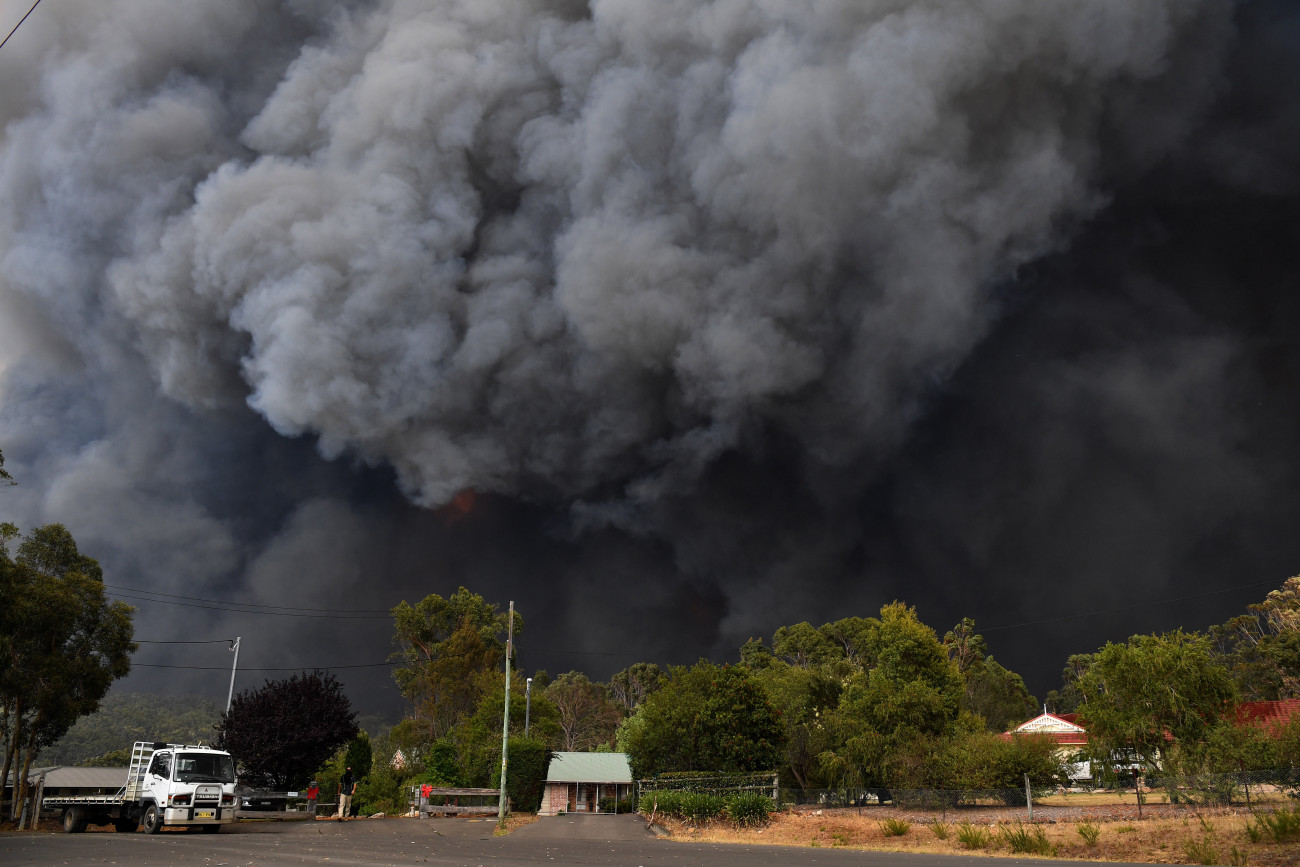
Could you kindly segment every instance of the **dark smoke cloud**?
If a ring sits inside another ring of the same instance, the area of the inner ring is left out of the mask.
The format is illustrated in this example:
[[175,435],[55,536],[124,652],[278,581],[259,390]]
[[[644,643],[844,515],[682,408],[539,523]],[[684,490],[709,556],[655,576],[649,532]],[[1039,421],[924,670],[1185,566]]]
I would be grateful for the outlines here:
[[[3,493],[6,516],[25,526],[61,520],[121,585],[195,597],[369,611],[464,583],[498,601],[515,598],[528,619],[525,662],[604,675],[640,657],[682,663],[787,623],[862,614],[902,597],[940,630],[966,614],[989,626],[1283,578],[1297,571],[1297,253],[1297,14],[1286,3],[1150,0],[1048,6],[1028,0],[981,3],[550,0],[499,2],[65,2],[40,8],[0,55],[0,397],[0,444],[22,487]],[[240,662],[252,667],[377,662],[387,654],[387,622],[257,617],[141,603],[141,638],[248,636]],[[1066,656],[1131,632],[1219,621],[1268,587],[1095,619],[989,633],[995,652],[1044,691]],[[385,677],[347,674],[355,695],[379,702]],[[227,660],[149,649],[149,660],[224,666]],[[144,686],[198,682],[142,670],[132,680]]]

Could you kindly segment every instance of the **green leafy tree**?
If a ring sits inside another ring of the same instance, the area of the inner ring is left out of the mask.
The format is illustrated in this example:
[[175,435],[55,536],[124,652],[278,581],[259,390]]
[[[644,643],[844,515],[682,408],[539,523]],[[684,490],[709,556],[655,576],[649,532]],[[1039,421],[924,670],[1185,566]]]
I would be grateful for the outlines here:
[[1169,742],[1188,743],[1204,739],[1217,720],[1232,711],[1237,694],[1227,669],[1213,654],[1209,638],[1179,630],[1161,635],[1134,635],[1126,644],[1108,643],[1096,653],[1077,683],[1082,699],[1079,711],[1088,721],[1090,740],[1101,750],[1100,758],[1130,750],[1134,757],[1153,766],[1168,748]]
[[1083,674],[1093,662],[1093,654],[1074,654],[1069,656],[1062,672],[1062,687],[1058,690],[1052,690],[1047,693],[1046,702],[1049,711],[1056,714],[1077,713],[1083,700],[1078,684]]
[[3,452],[0,450],[0,486],[10,486],[18,484],[4,468],[4,459]]
[[349,767],[353,769],[354,775],[358,778],[364,778],[370,774],[373,762],[372,747],[369,735],[364,731],[360,731],[354,739],[349,743],[345,753],[344,764],[345,768]]
[[228,712],[223,715],[218,726],[218,744],[232,754],[239,766],[241,779],[248,784],[278,791],[305,787],[314,772],[338,750],[358,735],[358,730],[350,702],[334,674],[313,671],[278,681],[268,681],[258,690],[245,690],[234,697]]
[[878,646],[877,637],[880,621],[874,618],[866,618],[854,616],[823,625],[819,631],[838,648],[840,657],[855,669],[860,670],[871,667],[875,662],[873,655],[874,649]]
[[793,666],[807,668],[826,663],[843,656],[843,651],[817,629],[806,622],[778,628],[773,637],[773,655]]
[[3,733],[4,755],[0,780],[16,768],[20,782],[15,807],[27,794],[27,776],[34,756],[60,739],[79,717],[94,712],[114,680],[130,672],[130,655],[135,649],[130,606],[106,599],[99,563],[80,553],[70,533],[59,524],[34,529],[20,544],[15,558],[9,555],[8,544],[19,535],[12,523],[0,525],[0,670],[0,729]]
[[753,675],[767,692],[776,708],[780,709],[786,744],[784,772],[794,784],[801,788],[823,788],[830,784],[821,774],[821,754],[834,746],[834,736],[827,724],[838,705],[843,688],[840,678],[823,666],[804,668],[773,660]]
[[[496,787],[499,783],[502,740],[502,725],[505,712],[504,674],[496,671],[480,673],[477,687],[481,699],[473,714],[456,726],[444,740],[454,746],[459,775],[471,785]],[[544,744],[555,743],[561,736],[557,710],[544,691],[534,690],[529,721],[530,735]],[[523,736],[525,724],[524,680],[517,671],[512,671],[509,729],[511,738]]]
[[585,751],[612,744],[618,727],[624,717],[618,706],[610,700],[606,686],[592,682],[584,673],[572,671],[557,676],[543,692],[558,713],[559,736],[555,743],[556,749],[570,751]]
[[957,722],[963,687],[961,675],[935,631],[921,622],[912,608],[897,602],[882,607],[880,619],[863,619],[854,630],[854,658],[863,664],[846,677],[838,705],[826,715],[827,746],[817,757],[823,777],[833,785],[880,785],[905,746],[927,738],[939,738],[952,732]]
[[1038,707],[1036,700],[1029,693],[1022,677],[1002,666],[990,654],[978,668],[969,671],[965,676],[961,707],[983,719],[989,731],[996,732],[1006,731],[1033,716]]
[[643,776],[672,771],[755,771],[773,769],[781,763],[785,735],[779,714],[761,686],[745,667],[719,666],[703,659],[691,667],[672,667],[658,690],[646,698],[634,715],[619,730],[619,747],[628,754],[635,774]]
[[929,734],[941,734],[956,717],[959,708],[962,685],[959,675],[933,630],[918,619],[914,609],[897,602],[883,607],[870,651],[876,663],[870,670],[851,679],[842,702],[855,717],[886,736],[914,732]]
[[964,619],[944,636],[943,644],[950,660],[956,667],[963,683],[961,708],[982,718],[990,732],[1001,732],[1023,721],[1032,714],[1037,705],[1020,676],[1000,665],[988,651],[986,641],[977,631],[975,621],[969,617]]
[[909,789],[966,790],[998,791],[1008,803],[1024,804],[1024,776],[1035,786],[1058,785],[1064,778],[1064,769],[1057,752],[1057,746],[1050,738],[1030,735],[1004,739],[993,733],[980,730],[972,725],[943,736],[922,735],[902,742],[889,760],[883,782],[892,787]]
[[664,675],[662,670],[655,663],[635,663],[614,675],[607,686],[612,700],[619,705],[625,715],[630,715],[651,694],[658,689]]
[[969,673],[982,667],[988,654],[985,638],[977,633],[974,619],[969,618],[964,619],[944,636],[943,643],[950,659],[957,667],[960,674],[964,677]]
[[1228,666],[1243,698],[1249,700],[1278,700],[1300,698],[1300,575],[1286,580],[1279,589],[1270,592],[1262,602],[1248,606],[1248,613],[1237,616],[1210,631],[1218,652]]
[[[497,669],[502,664],[509,615],[462,586],[447,599],[433,593],[412,607],[404,601],[392,610],[395,623],[394,640],[399,649],[393,658],[401,663],[393,672],[400,691],[412,704],[413,733],[418,732],[425,747],[446,735],[457,725],[473,714],[481,698],[481,673]],[[516,635],[523,631],[522,617],[516,611],[514,629]]]

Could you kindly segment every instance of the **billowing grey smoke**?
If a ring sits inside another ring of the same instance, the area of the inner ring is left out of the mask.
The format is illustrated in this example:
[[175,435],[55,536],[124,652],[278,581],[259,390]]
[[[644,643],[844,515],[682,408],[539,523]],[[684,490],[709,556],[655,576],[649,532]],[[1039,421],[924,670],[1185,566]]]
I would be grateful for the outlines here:
[[[1244,13],[1225,0],[1129,0],[1075,4],[833,0],[471,0],[432,2],[60,2],[39,10],[1,56],[0,375],[5,410],[0,439],[23,492],[4,495],[28,522],[60,520],[114,550],[126,585],[285,602],[287,588],[313,587],[315,600],[351,600],[370,581],[413,595],[477,579],[511,593],[532,563],[571,601],[534,601],[553,647],[607,648],[624,632],[590,625],[622,607],[687,614],[664,629],[707,651],[786,621],[902,595],[920,602],[970,578],[999,597],[1060,564],[1063,548],[1015,547],[1035,576],[1000,574],[998,517],[1027,495],[1039,517],[1071,495],[1055,485],[1083,406],[1061,409],[1062,430],[1005,416],[1007,378],[988,385],[978,372],[1013,310],[1043,304],[1082,278],[1060,262],[1136,185],[1165,170],[1190,176],[1259,153],[1240,120],[1222,117]],[[1138,450],[1177,451],[1189,392],[1222,385],[1237,344],[1230,334],[1202,334],[1163,355],[1137,328],[1114,358],[1063,359],[1026,393],[1046,414],[1073,401],[1128,404],[1101,440],[1129,445],[1134,431],[1168,431]],[[418,506],[439,508],[465,489],[494,496],[508,539],[383,505],[382,477],[314,462],[297,442],[266,435],[265,424],[287,438],[308,435],[323,456],[394,469],[398,487]],[[960,434],[931,432],[965,382],[1001,444],[1026,439],[1018,459],[1043,462],[1010,491],[999,471],[984,479]],[[1235,444],[1213,420],[1191,464],[1212,464]],[[469,562],[422,584],[400,574],[431,555]],[[1214,495],[1253,497],[1258,466],[1211,484]],[[1254,164],[1219,182],[1267,189],[1274,174]],[[1163,551],[1203,515],[1151,528]],[[1079,329],[1113,322],[1089,301],[1076,301]],[[1151,587],[1168,586],[1171,557],[1151,555]],[[1113,560],[1103,552],[1077,576],[1101,582]],[[520,560],[495,563],[492,547],[515,545]],[[647,654],[673,645],[660,635],[640,642]]]

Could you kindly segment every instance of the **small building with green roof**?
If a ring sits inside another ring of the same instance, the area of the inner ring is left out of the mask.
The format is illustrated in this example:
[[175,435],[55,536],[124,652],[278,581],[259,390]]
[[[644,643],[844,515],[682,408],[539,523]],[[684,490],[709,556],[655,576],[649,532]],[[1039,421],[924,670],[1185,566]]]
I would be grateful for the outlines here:
[[[623,753],[567,752],[555,752],[548,767],[546,782],[539,815],[556,815],[562,812],[575,813],[593,813],[622,811],[617,806],[618,802],[632,795],[633,784],[628,755]],[[600,806],[605,802],[605,810]]]

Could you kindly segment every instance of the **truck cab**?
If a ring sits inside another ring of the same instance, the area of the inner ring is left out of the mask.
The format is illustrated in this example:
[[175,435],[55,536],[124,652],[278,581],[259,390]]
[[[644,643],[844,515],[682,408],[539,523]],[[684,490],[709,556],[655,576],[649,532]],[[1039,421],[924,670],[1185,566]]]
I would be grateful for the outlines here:
[[159,744],[155,748],[140,783],[141,822],[147,834],[156,833],[165,826],[197,826],[209,833],[218,832],[222,824],[231,824],[235,820],[236,799],[234,794],[235,772],[233,760],[228,753],[203,747]]

